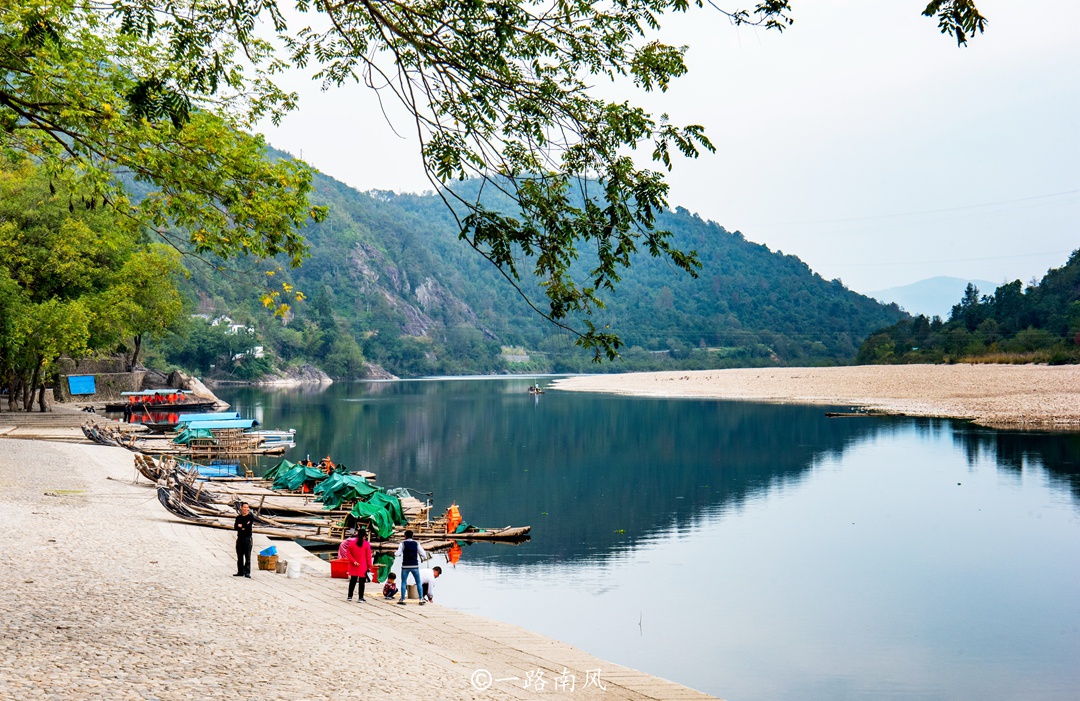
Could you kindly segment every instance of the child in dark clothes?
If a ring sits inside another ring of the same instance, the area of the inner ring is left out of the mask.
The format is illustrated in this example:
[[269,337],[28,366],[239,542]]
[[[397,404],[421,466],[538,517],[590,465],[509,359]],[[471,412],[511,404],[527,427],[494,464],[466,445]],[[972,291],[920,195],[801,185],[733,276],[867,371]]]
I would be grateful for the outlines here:
[[383,588],[383,594],[385,599],[393,599],[398,592],[398,588],[396,584],[396,573],[390,572],[387,576],[387,580]]

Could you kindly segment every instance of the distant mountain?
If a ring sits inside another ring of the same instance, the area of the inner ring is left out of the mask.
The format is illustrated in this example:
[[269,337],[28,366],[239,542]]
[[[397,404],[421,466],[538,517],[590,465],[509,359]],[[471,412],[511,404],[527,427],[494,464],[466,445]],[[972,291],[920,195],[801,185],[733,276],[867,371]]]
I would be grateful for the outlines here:
[[[704,267],[696,280],[643,253],[593,320],[599,328],[609,323],[625,342],[622,362],[593,365],[589,356],[572,345],[572,337],[536,315],[493,267],[458,238],[453,219],[438,195],[358,191],[316,172],[314,200],[330,207],[329,219],[304,231],[312,254],[299,269],[281,271],[272,279],[292,283],[309,298],[294,305],[284,325],[261,308],[253,289],[222,276],[192,275],[189,292],[204,312],[213,310],[257,327],[259,340],[275,358],[288,362],[310,362],[335,376],[356,369],[358,354],[398,375],[558,371],[605,371],[850,362],[868,333],[905,317],[896,305],[886,306],[817,275],[798,257],[777,252],[680,208],[662,214],[657,225],[673,232],[673,244],[684,250],[696,250]],[[543,294],[535,281],[526,278],[522,286],[543,307]],[[590,261],[584,250],[576,271],[583,280]]]
[[1066,364],[1080,362],[1080,248],[1072,253],[1064,266],[1048,270],[1039,283],[1025,287],[1019,279],[999,286],[991,292],[965,292],[953,307],[948,321],[924,317],[905,318],[872,334],[860,348],[857,360],[861,363],[889,363],[995,362]]
[[894,303],[913,315],[923,314],[928,317],[939,316],[944,320],[948,319],[951,309],[963,296],[968,283],[974,284],[979,290],[981,294],[988,295],[995,291],[997,284],[983,280],[971,280],[953,277],[939,276],[902,286],[866,293],[866,295],[886,304]]

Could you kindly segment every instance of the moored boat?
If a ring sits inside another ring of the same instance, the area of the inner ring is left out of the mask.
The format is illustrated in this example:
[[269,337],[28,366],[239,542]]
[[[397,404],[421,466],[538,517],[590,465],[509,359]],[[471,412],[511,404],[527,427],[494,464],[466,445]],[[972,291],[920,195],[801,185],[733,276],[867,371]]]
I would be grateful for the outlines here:
[[106,404],[105,412],[122,412],[127,413],[145,411],[159,411],[172,410],[193,411],[212,408],[219,403],[211,399],[197,398],[192,391],[175,389],[154,389],[138,391],[121,392],[122,401],[118,403]]
[[[192,422],[180,425],[180,432],[143,436],[139,436],[131,431],[137,426],[116,423],[98,424],[89,420],[83,427],[83,432],[88,438],[102,444],[124,447],[132,451],[156,455],[170,455],[204,459],[219,457],[245,455],[280,455],[294,445],[295,432],[251,430],[255,422],[249,419],[227,419],[220,421]],[[139,425],[137,430],[146,430]]]
[[[276,530],[269,535],[326,543],[340,543],[357,524],[364,524],[372,534],[372,543],[379,549],[392,549],[403,540],[405,530],[412,530],[418,539],[449,546],[454,542],[484,541],[518,543],[528,540],[531,527],[478,528],[462,522],[456,504],[449,509],[445,518],[430,520],[430,504],[409,495],[407,490],[387,490],[370,484],[362,478],[339,471],[324,477],[316,486],[328,485],[319,494],[310,489],[306,492],[284,491],[267,486],[265,480],[217,482],[201,480],[194,469],[186,469],[170,458],[163,458],[159,463],[149,456],[137,455],[134,461],[139,472],[159,485],[159,499],[171,512],[190,521],[193,514],[200,520],[234,518],[241,503],[248,502],[258,522]],[[282,461],[292,467],[280,473],[277,480],[292,484],[312,476],[296,469],[313,470]],[[170,492],[167,501],[162,488]]]

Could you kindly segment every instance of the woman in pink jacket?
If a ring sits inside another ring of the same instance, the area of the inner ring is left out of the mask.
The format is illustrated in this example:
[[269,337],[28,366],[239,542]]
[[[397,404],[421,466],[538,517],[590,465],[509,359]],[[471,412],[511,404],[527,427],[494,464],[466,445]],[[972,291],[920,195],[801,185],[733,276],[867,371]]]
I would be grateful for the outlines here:
[[359,585],[358,602],[365,602],[364,594],[366,581],[368,577],[368,573],[374,570],[371,546],[367,538],[366,529],[360,528],[355,538],[347,540],[342,546],[344,556],[349,562],[347,572],[349,579],[348,596],[347,601],[352,601],[354,589]]

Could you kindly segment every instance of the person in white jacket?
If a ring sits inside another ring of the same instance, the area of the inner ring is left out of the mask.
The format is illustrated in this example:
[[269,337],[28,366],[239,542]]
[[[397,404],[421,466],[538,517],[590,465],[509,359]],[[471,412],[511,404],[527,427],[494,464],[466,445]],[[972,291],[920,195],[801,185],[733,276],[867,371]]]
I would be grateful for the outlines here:
[[441,567],[437,566],[429,570],[425,569],[420,571],[420,580],[423,587],[422,600],[433,601],[434,584],[436,579],[441,575],[442,571]]

